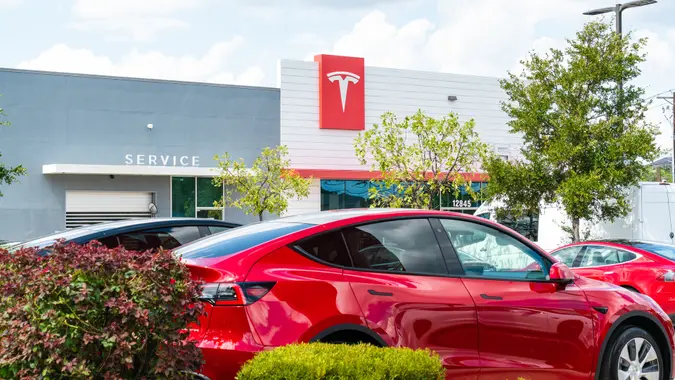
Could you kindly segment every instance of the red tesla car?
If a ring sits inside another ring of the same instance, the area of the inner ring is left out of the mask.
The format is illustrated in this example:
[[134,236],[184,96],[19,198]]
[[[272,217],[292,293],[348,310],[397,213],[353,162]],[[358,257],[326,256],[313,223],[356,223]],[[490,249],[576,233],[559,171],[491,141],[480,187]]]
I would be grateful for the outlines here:
[[645,294],[654,299],[671,318],[675,320],[675,246],[661,243],[629,240],[605,240],[585,242],[567,245],[550,252],[554,257],[565,264],[578,274],[582,276],[618,285],[633,291]]
[[667,314],[650,298],[613,285],[577,276],[528,240],[505,227],[472,216],[447,212],[392,209],[332,211],[290,217],[239,227],[180,247],[175,251],[188,263],[194,277],[206,281],[202,297],[208,313],[191,331],[191,337],[198,340],[206,361],[203,376],[213,379],[232,379],[242,364],[262,350],[297,342],[321,341],[339,343],[367,342],[376,345],[434,349],[441,357],[449,378],[456,379],[606,379],[672,379],[674,331]]

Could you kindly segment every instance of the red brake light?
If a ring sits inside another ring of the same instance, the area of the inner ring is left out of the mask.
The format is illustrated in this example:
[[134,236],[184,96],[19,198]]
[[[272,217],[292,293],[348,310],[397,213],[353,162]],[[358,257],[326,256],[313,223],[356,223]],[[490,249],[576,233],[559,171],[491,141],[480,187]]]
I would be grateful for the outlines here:
[[664,273],[658,276],[657,280],[667,282],[675,282],[675,272],[671,271],[673,270],[669,270]]
[[276,282],[257,282],[255,283],[208,283],[203,285],[200,300],[210,303],[217,306],[243,306],[251,304],[260,299],[271,290]]

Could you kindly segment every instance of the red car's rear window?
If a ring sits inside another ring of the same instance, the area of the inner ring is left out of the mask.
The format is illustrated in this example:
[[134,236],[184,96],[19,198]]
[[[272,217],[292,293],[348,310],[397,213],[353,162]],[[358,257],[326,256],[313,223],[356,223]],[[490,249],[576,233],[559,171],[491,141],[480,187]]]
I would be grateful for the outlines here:
[[294,223],[271,221],[248,225],[227,230],[187,244],[180,247],[174,251],[176,255],[183,258],[190,259],[198,259],[222,257],[231,255],[256,246],[291,233],[305,229],[313,226],[312,224]]

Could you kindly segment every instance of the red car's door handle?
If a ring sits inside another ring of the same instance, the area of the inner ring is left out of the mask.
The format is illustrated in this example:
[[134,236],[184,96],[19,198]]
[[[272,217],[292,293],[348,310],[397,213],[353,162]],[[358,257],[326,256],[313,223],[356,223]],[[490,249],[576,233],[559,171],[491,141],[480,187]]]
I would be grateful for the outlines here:
[[369,289],[368,291],[371,295],[380,296],[386,296],[390,297],[393,296],[393,293],[387,292],[379,292],[375,290]]
[[503,300],[503,297],[499,296],[491,296],[486,294],[482,294],[480,295],[483,299],[494,300]]

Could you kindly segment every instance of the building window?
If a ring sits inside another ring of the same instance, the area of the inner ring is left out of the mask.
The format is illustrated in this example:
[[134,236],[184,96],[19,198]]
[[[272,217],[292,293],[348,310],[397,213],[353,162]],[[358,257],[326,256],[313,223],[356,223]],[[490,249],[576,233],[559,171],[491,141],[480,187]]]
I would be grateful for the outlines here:
[[[465,186],[461,186],[458,194],[453,191],[446,192],[439,197],[439,204],[434,207],[443,210],[472,214],[481,206],[482,202],[479,200],[474,200],[467,190]],[[471,188],[474,193],[480,193],[486,186],[488,182],[471,182]]]
[[211,177],[172,177],[172,217],[188,217],[207,218],[223,220],[224,215],[224,211],[222,207],[216,207],[215,203],[222,200],[223,194],[223,187],[214,185]]
[[[346,180],[321,180],[321,210],[328,210],[358,208],[367,208],[371,206],[372,202],[369,196],[369,189],[375,187],[386,194],[392,194],[394,189],[386,189],[382,191],[383,183],[380,181]],[[433,208],[471,214],[481,205],[481,201],[473,201],[470,195],[465,189],[461,189],[458,197],[454,191],[443,194],[436,199]],[[476,182],[471,185],[474,192],[479,192],[484,188],[487,183],[481,182]]]
[[192,177],[172,177],[172,217],[195,217],[196,183],[196,178]]
[[[372,202],[369,193],[371,187],[381,187],[384,185],[380,182],[357,180],[321,180],[321,210],[349,209],[358,208],[367,208],[371,206]],[[393,193],[393,190],[385,190],[384,193]]]

